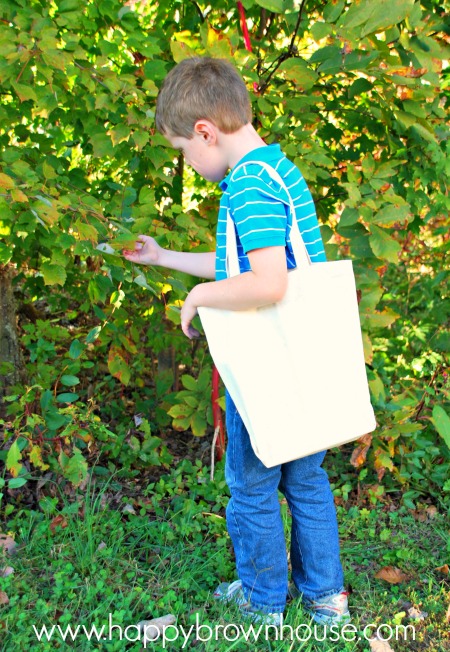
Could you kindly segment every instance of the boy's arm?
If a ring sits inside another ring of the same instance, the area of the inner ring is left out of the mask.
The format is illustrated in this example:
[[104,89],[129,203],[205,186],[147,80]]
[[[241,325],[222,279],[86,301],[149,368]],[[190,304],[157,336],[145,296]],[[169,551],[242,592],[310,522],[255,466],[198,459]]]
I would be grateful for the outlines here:
[[164,249],[150,236],[140,235],[134,251],[128,250],[123,250],[123,254],[126,259],[139,264],[160,266],[190,274],[202,278],[215,279],[215,252],[199,253],[188,253]]
[[191,338],[197,334],[190,324],[197,312],[197,307],[211,307],[230,310],[242,310],[261,307],[282,300],[287,288],[287,274],[285,246],[273,246],[253,250],[247,253],[252,270],[233,277],[218,281],[200,284],[194,287],[187,297],[181,311],[181,326],[184,333]]

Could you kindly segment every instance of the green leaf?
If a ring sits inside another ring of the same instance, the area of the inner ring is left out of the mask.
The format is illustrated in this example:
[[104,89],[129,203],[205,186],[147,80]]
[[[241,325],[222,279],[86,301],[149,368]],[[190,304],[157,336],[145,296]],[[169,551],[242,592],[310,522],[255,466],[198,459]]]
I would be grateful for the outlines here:
[[339,17],[343,10],[346,4],[346,0],[332,0],[328,2],[323,11],[323,15],[326,20],[333,23]]
[[373,252],[377,257],[396,264],[399,262],[398,255],[401,250],[401,246],[398,242],[382,229],[373,225],[371,228],[371,234],[369,238],[370,245]]
[[185,403],[181,404],[177,404],[173,406],[168,410],[168,414],[175,419],[190,417],[193,411],[192,408]]
[[363,77],[361,77],[354,81],[352,85],[349,87],[348,92],[349,99],[353,99],[357,96],[363,94],[361,93],[367,92],[373,88],[373,84]]
[[280,66],[280,70],[284,72],[287,79],[292,80],[299,90],[306,90],[310,89],[318,78],[318,74],[313,70],[309,68],[307,63],[302,58],[292,58],[284,61]]
[[92,241],[93,243],[97,243],[98,239],[98,232],[96,228],[92,224],[88,224],[77,219],[74,226],[78,232],[81,238]]
[[361,0],[360,2],[350,4],[348,11],[344,13],[339,23],[340,27],[353,29],[358,27],[362,28],[356,32],[362,37],[374,32],[381,31],[404,20],[410,13],[414,5],[415,0],[376,0]]
[[75,486],[79,486],[87,476],[87,462],[83,457],[80,450],[74,446],[73,452],[75,453],[69,458],[62,450],[58,459],[62,469],[63,475]]
[[61,403],[72,403],[79,399],[79,395],[75,393],[61,393],[56,396],[56,400]]
[[47,285],[52,285],[59,284],[64,287],[67,275],[65,270],[63,267],[49,263],[42,263],[40,270],[42,272],[44,279],[44,283]]
[[397,223],[405,220],[410,211],[410,207],[408,204],[400,206],[389,204],[380,209],[369,221],[381,226],[390,227]]
[[195,379],[191,376],[188,374],[184,374],[181,376],[181,380],[184,387],[188,390],[192,391],[196,391],[197,389],[197,383]]
[[18,478],[13,478],[8,481],[8,488],[11,489],[15,489],[19,488],[23,486],[27,483],[27,478],[21,477],[16,477]]
[[203,412],[197,411],[192,417],[190,423],[191,428],[194,435],[199,437],[204,436],[207,426],[207,422],[205,416]]
[[382,311],[370,310],[361,313],[361,325],[364,329],[373,330],[371,329],[387,328],[391,325],[398,319],[399,315],[389,308],[387,308]]
[[330,24],[323,22],[316,22],[311,26],[310,31],[315,41],[317,42],[321,40],[330,34],[332,30],[332,28]]
[[53,393],[48,389],[47,389],[42,393],[40,401],[41,408],[44,412],[48,410],[48,409],[52,403],[53,399]]
[[90,330],[86,338],[85,343],[89,344],[95,341],[99,335],[102,329],[102,327],[101,326],[97,326]]
[[157,170],[169,162],[169,158],[167,153],[158,147],[152,147],[148,149],[148,157],[152,163],[155,169]]
[[110,304],[115,306],[116,308],[120,308],[125,297],[125,293],[121,289],[113,292],[110,298]]
[[67,424],[70,419],[64,415],[58,412],[58,411],[54,409],[50,411],[45,415],[45,421],[47,426],[50,430],[55,431]]
[[352,208],[346,207],[342,213],[339,220],[339,226],[342,227],[350,226],[358,222],[359,217],[359,213],[356,208]]
[[37,97],[36,93],[33,88],[24,84],[16,83],[12,83],[11,85],[17,94],[19,98],[22,102],[24,101],[31,100],[37,102]]
[[376,0],[376,3],[372,0],[368,0],[373,7],[373,11],[362,32],[363,37],[373,32],[378,32],[383,30],[390,26],[398,24],[407,18],[411,12],[416,0]]
[[436,429],[439,434],[444,440],[450,450],[450,418],[446,411],[439,405],[435,405],[433,408],[431,420]]
[[6,467],[11,473],[16,478],[22,468],[22,464],[20,462],[22,455],[18,445],[17,439],[12,444],[8,451],[6,458]]
[[119,355],[119,351],[114,350],[113,355],[110,350],[110,355],[108,359],[108,367],[110,372],[112,376],[116,377],[122,384],[127,385],[131,378],[131,370],[124,358]]
[[256,0],[256,3],[260,6],[272,12],[281,14],[285,12],[289,4],[284,0]]
[[11,248],[0,242],[0,264],[2,264],[6,265],[10,260],[12,256],[13,252],[12,248]]
[[94,156],[98,158],[102,158],[112,156],[114,152],[113,145],[110,136],[104,133],[96,134],[90,137],[90,141],[93,147]]
[[73,375],[63,375],[60,380],[63,385],[70,387],[75,386],[80,383],[80,382],[79,378]]
[[75,359],[79,358],[82,353],[83,352],[85,347],[83,345],[78,339],[76,339],[72,341],[72,342],[69,349],[69,356],[71,359]]

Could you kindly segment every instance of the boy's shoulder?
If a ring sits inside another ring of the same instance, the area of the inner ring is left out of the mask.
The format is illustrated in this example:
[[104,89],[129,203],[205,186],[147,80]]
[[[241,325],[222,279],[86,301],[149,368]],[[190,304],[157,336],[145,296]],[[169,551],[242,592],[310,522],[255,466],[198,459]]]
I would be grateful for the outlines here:
[[296,165],[285,156],[279,145],[268,145],[246,155],[231,171],[226,180],[226,187],[229,193],[233,194],[253,189],[263,192],[283,192],[283,185],[278,181],[279,177],[287,185],[302,176]]

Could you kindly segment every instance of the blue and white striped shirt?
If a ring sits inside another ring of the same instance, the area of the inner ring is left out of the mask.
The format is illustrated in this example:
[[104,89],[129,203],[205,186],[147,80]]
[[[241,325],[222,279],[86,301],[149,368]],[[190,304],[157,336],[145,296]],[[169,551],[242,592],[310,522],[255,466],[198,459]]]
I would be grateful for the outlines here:
[[235,226],[240,268],[241,273],[251,269],[247,253],[258,248],[283,245],[286,247],[287,264],[288,269],[296,267],[288,233],[291,224],[289,199],[285,190],[271,178],[266,170],[254,162],[264,161],[275,169],[284,181],[293,200],[300,231],[310,257],[313,262],[327,261],[312,196],[300,171],[282,152],[278,143],[255,149],[242,158],[239,162],[219,184],[223,192],[220,204],[216,238],[216,280],[221,280],[227,277],[225,263],[227,214],[229,210]]

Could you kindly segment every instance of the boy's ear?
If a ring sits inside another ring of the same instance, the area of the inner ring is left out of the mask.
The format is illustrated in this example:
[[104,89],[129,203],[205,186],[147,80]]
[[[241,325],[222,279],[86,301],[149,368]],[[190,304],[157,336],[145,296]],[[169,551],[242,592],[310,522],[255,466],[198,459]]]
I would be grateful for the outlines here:
[[215,125],[209,121],[205,119],[201,119],[196,122],[194,126],[194,133],[200,137],[206,144],[211,145],[217,143],[217,134]]

